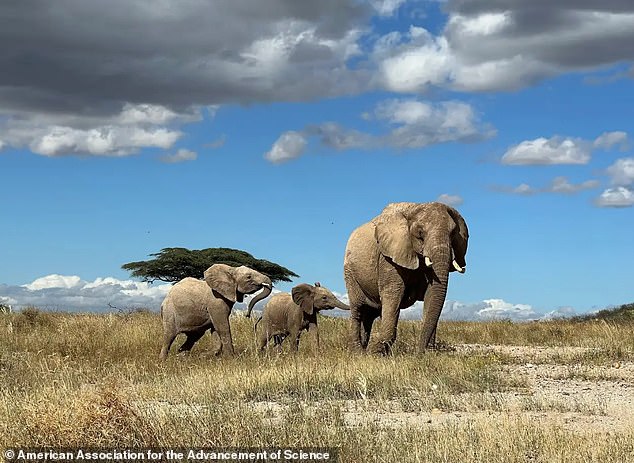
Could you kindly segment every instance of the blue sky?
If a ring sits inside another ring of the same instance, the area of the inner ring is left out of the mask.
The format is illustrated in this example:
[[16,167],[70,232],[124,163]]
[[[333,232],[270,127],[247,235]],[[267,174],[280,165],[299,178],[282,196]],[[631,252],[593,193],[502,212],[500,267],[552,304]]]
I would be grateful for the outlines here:
[[632,140],[634,113],[634,6],[628,1],[561,3],[481,0],[431,1],[377,0],[338,0],[302,4],[279,0],[186,2],[125,1],[126,9],[71,0],[54,3],[32,1],[0,6],[0,61],[0,136],[1,208],[4,218],[0,233],[0,302],[76,310],[142,305],[157,308],[168,287],[131,281],[121,264],[143,259],[165,247],[235,247],[281,264],[301,275],[293,284],[278,285],[283,291],[302,281],[318,281],[343,295],[342,256],[350,231],[378,214],[388,202],[442,200],[457,206],[469,224],[468,273],[451,277],[446,312],[458,318],[485,318],[490,315],[533,319],[547,313],[577,313],[632,301],[634,166]]

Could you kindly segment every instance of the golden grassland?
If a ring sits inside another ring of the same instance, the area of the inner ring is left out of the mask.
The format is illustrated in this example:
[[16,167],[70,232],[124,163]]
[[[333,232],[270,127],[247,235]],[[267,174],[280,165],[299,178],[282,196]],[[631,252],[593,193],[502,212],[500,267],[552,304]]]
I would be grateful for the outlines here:
[[[311,337],[304,333],[298,354],[270,349],[264,356],[255,352],[253,321],[238,315],[231,320],[237,354],[233,359],[212,356],[215,339],[206,334],[189,355],[176,355],[178,338],[166,363],[158,360],[162,332],[159,315],[147,312],[107,315],[50,313],[29,309],[24,312],[0,316],[0,448],[24,446],[68,447],[298,447],[338,447],[341,461],[438,461],[537,462],[592,461],[611,462],[634,461],[634,429],[576,431],[514,411],[551,411],[597,416],[605,412],[601,403],[555,403],[525,394],[529,385],[525,376],[511,374],[513,366],[528,359],[503,353],[462,349],[417,353],[420,322],[401,321],[393,355],[379,358],[347,351],[347,319],[320,318],[322,349],[318,352]],[[530,360],[534,363],[565,365],[600,365],[634,361],[634,324],[587,320],[516,323],[506,322],[441,322],[437,337],[450,346],[476,344],[579,348]],[[469,420],[440,420],[442,412],[468,413]],[[513,393],[520,400],[512,410],[498,398]]]

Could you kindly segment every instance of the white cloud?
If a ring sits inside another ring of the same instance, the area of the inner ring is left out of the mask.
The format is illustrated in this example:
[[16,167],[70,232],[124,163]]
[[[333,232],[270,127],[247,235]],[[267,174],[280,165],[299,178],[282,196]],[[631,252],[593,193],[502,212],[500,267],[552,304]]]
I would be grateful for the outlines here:
[[406,0],[370,0],[372,7],[376,10],[379,15],[384,16],[390,16],[394,14],[402,4],[406,2]]
[[[379,81],[387,90],[404,93],[421,93],[425,91],[432,85],[440,85],[446,82],[455,65],[454,58],[449,49],[449,45],[444,37],[434,38],[426,30],[424,34],[419,31],[418,35],[412,36],[412,41],[406,46],[400,46],[398,51],[383,49],[375,51],[386,56],[379,62]],[[383,41],[380,45],[386,45]]]
[[52,274],[37,279],[30,283],[22,286],[32,291],[54,288],[73,288],[81,285],[81,279],[77,276],[65,276],[56,274]]
[[543,191],[547,192],[569,194],[573,194],[585,190],[597,188],[599,185],[599,181],[595,180],[588,180],[578,184],[572,184],[568,181],[566,177],[561,176],[554,178],[550,186],[545,188]]
[[188,161],[192,161],[197,159],[197,153],[193,151],[186,149],[180,148],[176,153],[172,154],[165,155],[160,158],[162,162],[169,163],[179,163]]
[[[486,299],[482,301],[474,303],[467,303],[456,301],[446,300],[441,313],[441,319],[446,320],[471,320],[480,321],[506,319],[518,321],[525,320],[533,320],[542,318],[546,315],[538,311],[530,305],[526,304],[516,304],[507,302],[502,299]],[[424,304],[419,301],[409,308],[401,311],[400,319],[421,320],[424,310]]]
[[624,186],[631,185],[634,181],[634,158],[623,158],[618,160],[606,169],[606,171],[611,177],[612,184]]
[[509,148],[502,158],[502,163],[516,165],[535,165],[539,164],[544,165],[551,164],[588,164],[591,154],[591,144],[581,139],[563,138],[555,136],[549,139],[541,137],[534,140],[523,141],[519,144]]
[[45,309],[50,309],[66,311],[104,311],[109,310],[110,305],[121,309],[142,307],[157,310],[172,284],[152,284],[129,280],[120,280],[112,277],[98,278],[91,282],[83,280],[78,276],[52,274],[37,279],[30,283],[20,286],[0,285],[0,293],[15,306],[20,307],[33,305]]
[[601,135],[595,139],[593,144],[595,148],[600,149],[608,150],[618,145],[622,150],[627,148],[628,140],[628,136],[626,132],[620,131],[613,131],[611,132],[606,132]]
[[522,195],[531,195],[541,193],[570,194],[574,194],[586,190],[597,188],[599,185],[599,181],[595,180],[589,180],[576,184],[570,183],[566,177],[561,176],[554,178],[548,186],[541,188],[535,188],[525,183],[523,183],[516,187],[500,186],[494,186],[493,189],[501,192]]
[[[168,283],[153,284],[129,280],[121,280],[111,277],[101,277],[91,281],[85,281],[78,276],[53,274],[41,277],[30,283],[20,286],[0,285],[0,302],[13,305],[15,309],[32,305],[40,308],[73,312],[82,311],[108,312],[113,307],[120,309],[145,308],[157,311],[172,285]],[[500,299],[491,298],[475,303],[469,303],[447,300],[442,311],[441,318],[447,320],[482,320],[501,319],[526,320],[552,317],[556,311],[564,315],[575,313],[571,308],[560,309],[546,314],[539,312],[527,304],[513,304]],[[401,312],[401,318],[420,320],[422,315],[423,303],[418,301],[415,305]],[[257,294],[245,296],[244,302],[235,304],[233,312],[238,313],[245,311],[250,299]],[[261,312],[269,299],[281,291],[274,288],[270,296],[255,305],[254,312]],[[349,317],[349,312],[337,309],[323,313],[329,316]],[[336,297],[345,303],[349,303],[348,294],[333,291]]]
[[555,2],[527,2],[511,1],[496,5],[484,1],[478,2],[457,1],[448,3],[449,18],[444,30],[437,37],[429,33],[407,36],[401,35],[378,41],[380,46],[375,49],[374,57],[380,72],[379,82],[386,89],[399,92],[424,92],[430,85],[465,91],[493,91],[517,89],[566,72],[599,69],[621,62],[631,61],[634,57],[632,50],[625,45],[634,41],[634,12],[631,5],[623,1],[617,6],[595,4],[595,8]]
[[166,124],[174,120],[180,116],[168,108],[160,105],[142,104],[134,105],[126,102],[118,118],[121,124],[143,124],[145,123],[155,125]]
[[607,189],[595,200],[595,204],[599,207],[606,207],[621,208],[634,206],[634,193],[632,190],[622,186],[619,187]]
[[6,145],[6,143],[2,141],[4,140],[0,139],[0,152]]
[[271,162],[278,163],[294,159],[302,155],[306,147],[307,142],[305,138],[301,133],[294,131],[287,131],[280,136],[269,151],[265,155],[264,157]]
[[29,145],[32,152],[48,156],[55,156],[73,154],[81,154],[115,156],[125,156],[136,152],[143,147],[169,148],[179,139],[182,133],[165,129],[145,129],[137,127],[128,128],[108,126],[87,130],[74,129],[69,127],[54,126],[38,136]]
[[389,131],[385,133],[373,134],[345,128],[335,123],[329,122],[308,126],[300,132],[291,131],[283,133],[264,157],[272,162],[279,162],[299,157],[305,152],[309,137],[317,137],[323,145],[337,150],[356,149],[368,150],[388,147],[407,149],[422,148],[435,144],[449,142],[473,142],[493,136],[495,131],[491,126],[482,123],[473,107],[468,104],[457,101],[448,101],[433,103],[411,99],[389,99],[378,103],[373,111],[361,113],[361,117],[368,121],[374,120],[389,126]]
[[445,194],[441,194],[436,200],[436,201],[452,206],[457,206],[462,205],[464,201],[462,197],[458,195]]
[[144,148],[156,148],[169,149],[182,136],[182,132],[173,127],[199,120],[201,116],[200,110],[191,109],[182,113],[177,113],[162,106],[144,104],[140,105],[124,104],[120,112],[112,117],[87,117],[68,115],[49,115],[45,113],[29,114],[22,117],[9,117],[0,127],[0,131],[8,145],[18,148],[27,147],[34,153],[50,157],[69,155],[119,156],[126,156],[137,153]]
[[545,320],[553,319],[557,319],[571,317],[576,315],[576,310],[571,307],[566,306],[564,307],[560,307],[547,313],[541,318]]

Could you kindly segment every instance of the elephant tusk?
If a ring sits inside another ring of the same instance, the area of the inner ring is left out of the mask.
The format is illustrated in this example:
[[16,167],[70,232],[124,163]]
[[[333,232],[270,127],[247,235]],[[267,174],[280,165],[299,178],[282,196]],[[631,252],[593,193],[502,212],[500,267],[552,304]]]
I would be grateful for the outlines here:
[[426,267],[430,267],[434,264],[428,256],[425,256],[424,261]]
[[272,288],[272,285],[267,283],[263,283],[262,286],[268,288]]
[[454,259],[452,263],[455,270],[456,270],[461,273],[464,273],[465,271],[465,267],[461,267]]

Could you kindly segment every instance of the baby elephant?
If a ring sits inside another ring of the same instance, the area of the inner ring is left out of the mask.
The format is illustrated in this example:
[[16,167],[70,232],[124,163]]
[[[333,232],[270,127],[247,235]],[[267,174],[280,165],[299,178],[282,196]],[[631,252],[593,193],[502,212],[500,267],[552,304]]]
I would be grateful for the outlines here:
[[280,345],[285,338],[290,335],[292,342],[292,350],[298,351],[300,334],[305,330],[315,333],[317,347],[319,347],[319,336],[317,324],[317,311],[338,308],[349,311],[349,306],[337,299],[330,290],[315,282],[314,286],[307,284],[300,284],[292,289],[291,294],[285,293],[279,293],[273,296],[264,308],[262,316],[256,321],[254,330],[257,334],[257,324],[262,320],[262,327],[258,342],[260,351],[264,349],[270,339],[274,337],[275,345]]

